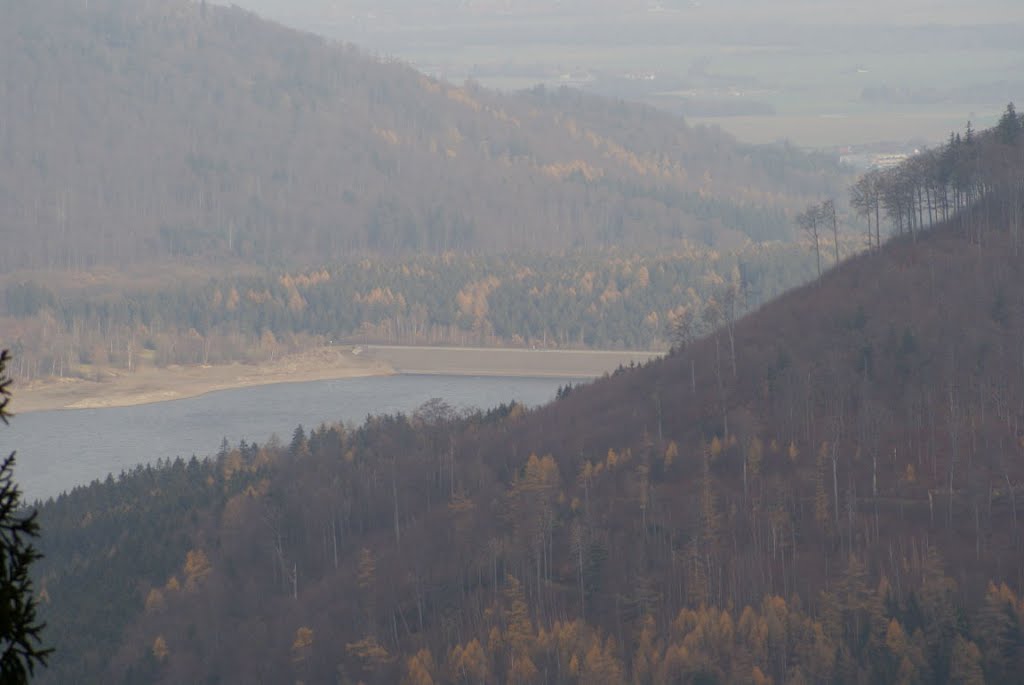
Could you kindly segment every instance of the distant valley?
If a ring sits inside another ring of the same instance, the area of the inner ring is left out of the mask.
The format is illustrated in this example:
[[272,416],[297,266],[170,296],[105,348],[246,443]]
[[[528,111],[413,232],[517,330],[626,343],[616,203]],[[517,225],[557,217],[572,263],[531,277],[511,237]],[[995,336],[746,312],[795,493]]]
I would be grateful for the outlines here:
[[969,119],[981,128],[995,124],[997,110],[1008,101],[1024,99],[1024,84],[1019,71],[1024,56],[1017,38],[1024,25],[1024,12],[1014,0],[985,0],[967,5],[946,0],[771,2],[724,0],[717,2],[645,2],[413,3],[400,0],[353,2],[244,0],[241,5],[288,24],[363,45],[379,54],[397,57],[460,85],[465,79],[507,90],[564,85],[646,103],[685,116],[689,122],[720,126],[745,141],[769,143],[784,139],[805,147],[836,149],[880,146],[894,152],[934,145]]

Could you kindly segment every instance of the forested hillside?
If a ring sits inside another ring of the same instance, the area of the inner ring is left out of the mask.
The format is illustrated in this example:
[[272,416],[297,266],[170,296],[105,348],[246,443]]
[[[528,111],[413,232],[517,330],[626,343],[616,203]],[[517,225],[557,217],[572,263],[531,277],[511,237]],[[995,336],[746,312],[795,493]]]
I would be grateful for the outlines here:
[[[51,681],[139,682],[792,683],[1014,683],[1024,665],[1024,550],[1016,498],[1024,483],[1024,272],[1019,247],[1023,167],[1016,162],[1000,167],[977,165],[958,191],[965,202],[926,231],[927,222],[738,320],[726,302],[712,298],[681,322],[676,349],[665,358],[561,393],[553,404],[530,412],[516,405],[460,417],[437,401],[408,416],[377,417],[353,431],[337,425],[296,431],[288,445],[223,445],[215,460],[163,465],[77,490],[40,510],[47,556],[38,572],[54,643],[65,646],[46,675]],[[1001,129],[971,139],[959,154],[1000,151],[1018,161],[1024,138],[1016,116]],[[694,341],[698,321],[715,332]]]
[[254,362],[314,345],[333,343],[500,345],[547,347],[666,349],[675,321],[710,298],[727,294],[741,313],[810,278],[812,256],[801,246],[786,244],[749,244],[735,251],[721,251],[688,242],[656,255],[619,250],[588,254],[491,256],[452,254],[391,259],[349,259],[322,268],[249,272],[185,277],[175,268],[137,278],[119,273],[36,275],[30,280],[9,279],[0,303],[0,326],[16,355],[12,376],[20,383],[48,376],[80,377],[131,372],[150,365]]
[[7,6],[0,28],[0,220],[11,237],[0,259],[0,271],[38,267],[83,269],[99,264],[123,265],[156,259],[223,260],[226,256],[263,264],[322,263],[356,251],[394,254],[419,251],[579,248],[641,243],[656,248],[688,237],[717,247],[790,236],[789,215],[807,199],[838,192],[844,179],[835,163],[783,147],[744,147],[719,130],[689,127],[680,119],[645,107],[561,90],[505,95],[431,80],[406,66],[272,24],[242,10],[180,0],[41,0]]

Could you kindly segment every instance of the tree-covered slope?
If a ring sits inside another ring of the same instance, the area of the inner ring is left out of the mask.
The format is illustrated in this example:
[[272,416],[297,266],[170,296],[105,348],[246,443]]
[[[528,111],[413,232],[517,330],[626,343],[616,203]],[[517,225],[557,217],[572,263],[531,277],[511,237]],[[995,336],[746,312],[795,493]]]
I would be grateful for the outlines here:
[[350,259],[321,268],[221,274],[171,267],[134,277],[129,274],[34,274],[31,281],[12,277],[0,285],[0,326],[17,357],[12,373],[19,384],[51,375],[90,377],[131,371],[145,365],[210,364],[253,361],[331,341],[351,343],[493,345],[593,348],[666,349],[674,317],[717,293],[731,289],[742,312],[759,305],[811,276],[813,257],[800,246],[782,243],[749,245],[738,251],[720,251],[692,243],[654,254],[614,250],[591,254],[549,255],[422,255],[408,258]]
[[[682,344],[663,360],[560,393],[560,400],[531,412],[515,406],[459,418],[436,402],[409,416],[375,418],[353,431],[337,426],[297,432],[288,446],[226,448],[210,463],[183,464],[81,489],[41,510],[48,556],[38,582],[48,590],[47,617],[57,635],[70,630],[80,641],[58,656],[49,677],[56,682],[70,672],[104,682],[323,682],[793,682],[1014,682],[1024,657],[1019,501],[1024,473],[1024,273],[1016,230],[1002,222],[1006,198],[993,185],[947,223],[895,239],[734,322],[727,299],[707,301],[693,316],[717,332]],[[114,605],[101,632],[83,635],[87,612]],[[173,548],[139,530],[174,530]],[[108,569],[102,585],[86,580],[88,569]]]
[[788,214],[808,198],[837,191],[842,178],[835,164],[786,148],[746,148],[718,130],[687,127],[680,119],[641,106],[565,92],[536,91],[509,96],[430,80],[409,67],[269,23],[241,10],[179,0],[43,0],[10,6],[0,26],[0,220],[14,238],[0,259],[0,268],[75,267],[163,258],[236,257],[268,263],[321,262],[356,250],[384,252],[566,248],[645,243],[652,246],[690,237],[718,245],[788,236]]

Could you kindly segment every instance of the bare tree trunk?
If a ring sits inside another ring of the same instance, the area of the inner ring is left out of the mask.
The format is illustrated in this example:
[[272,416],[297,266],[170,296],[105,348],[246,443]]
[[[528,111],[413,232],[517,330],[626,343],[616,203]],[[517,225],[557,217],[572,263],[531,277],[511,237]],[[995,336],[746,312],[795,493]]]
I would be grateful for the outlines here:
[[400,523],[398,503],[397,487],[395,469],[395,463],[393,459],[392,464],[392,487],[394,516],[394,529],[396,544],[399,548],[401,543]]
[[875,239],[876,248],[880,249],[881,245],[880,236],[880,199],[876,196],[874,201],[876,241]]
[[835,263],[837,266],[840,260],[839,253],[838,227],[837,220],[837,215],[834,201],[830,199],[823,206],[824,211],[831,220],[834,240],[834,253]]
[[837,534],[840,530],[839,523],[839,510],[838,487],[837,469],[838,455],[838,444],[834,443],[832,447],[831,457],[833,481],[833,489],[834,493],[833,506],[834,516]]
[[816,224],[814,230],[814,240],[816,257],[817,273],[819,280],[822,274],[821,263],[821,256],[820,251],[819,236]]

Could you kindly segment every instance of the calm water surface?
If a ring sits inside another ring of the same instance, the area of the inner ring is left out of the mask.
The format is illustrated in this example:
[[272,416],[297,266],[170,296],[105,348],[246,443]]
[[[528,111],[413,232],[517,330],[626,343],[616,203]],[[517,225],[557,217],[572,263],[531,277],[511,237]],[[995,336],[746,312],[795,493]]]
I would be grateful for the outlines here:
[[0,427],[0,455],[17,449],[18,457],[15,474],[28,501],[51,496],[133,466],[163,458],[206,456],[216,452],[223,438],[236,445],[241,439],[262,443],[274,432],[287,444],[296,425],[303,424],[307,429],[325,422],[349,421],[360,423],[370,414],[410,412],[432,398],[441,398],[457,409],[493,407],[513,399],[528,405],[538,405],[551,400],[565,379],[469,377],[401,375],[393,376],[273,385],[215,392],[200,397],[132,407],[41,412],[17,416],[7,428]]

